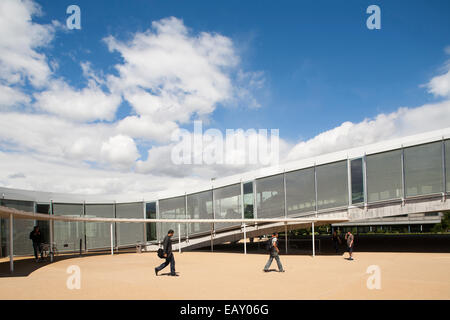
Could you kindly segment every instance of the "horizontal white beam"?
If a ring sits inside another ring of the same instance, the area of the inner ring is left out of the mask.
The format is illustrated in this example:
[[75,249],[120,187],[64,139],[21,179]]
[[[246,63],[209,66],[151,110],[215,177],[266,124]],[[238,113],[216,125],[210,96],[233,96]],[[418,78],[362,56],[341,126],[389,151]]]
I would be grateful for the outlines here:
[[0,216],[8,216],[12,213],[15,219],[42,220],[47,220],[73,222],[95,222],[138,223],[210,223],[245,223],[249,224],[254,223],[267,223],[282,222],[301,223],[322,222],[335,223],[348,221],[348,218],[339,218],[335,219],[331,218],[313,218],[315,219],[307,218],[278,218],[256,219],[178,219],[156,219],[112,218],[94,217],[72,216],[51,215],[27,212],[0,206]]

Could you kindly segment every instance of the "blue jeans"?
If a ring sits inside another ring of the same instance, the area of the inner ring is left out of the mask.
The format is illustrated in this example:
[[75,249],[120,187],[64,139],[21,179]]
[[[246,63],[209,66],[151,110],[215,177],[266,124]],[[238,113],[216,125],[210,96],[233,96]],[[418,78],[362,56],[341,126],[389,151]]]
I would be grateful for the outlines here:
[[283,267],[280,260],[278,253],[279,252],[273,251],[275,252],[271,252],[270,255],[269,259],[266,264],[264,268],[264,270],[268,270],[270,266],[271,265],[274,258],[275,258],[276,261],[278,266],[279,271],[283,271]]
[[158,272],[165,268],[166,266],[170,264],[170,266],[171,274],[174,275],[175,273],[175,261],[173,253],[171,253],[166,259],[164,263],[163,263],[155,269],[158,271]]

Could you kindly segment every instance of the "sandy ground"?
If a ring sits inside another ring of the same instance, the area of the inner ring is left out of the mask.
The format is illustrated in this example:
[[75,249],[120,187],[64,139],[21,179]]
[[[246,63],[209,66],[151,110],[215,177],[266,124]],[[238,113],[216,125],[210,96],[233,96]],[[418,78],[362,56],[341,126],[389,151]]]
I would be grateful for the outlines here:
[[[286,273],[271,272],[265,273],[261,271],[267,260],[267,255],[217,252],[186,252],[180,254],[175,252],[176,266],[180,277],[171,277],[164,274],[169,272],[169,267],[160,272],[161,276],[155,276],[154,267],[162,262],[154,253],[130,253],[114,255],[91,255],[67,258],[60,257],[53,263],[35,263],[33,259],[19,259],[16,263],[16,271],[13,277],[8,272],[9,263],[7,259],[0,259],[0,299],[196,299],[204,300],[215,299],[248,299],[252,300],[265,299],[450,299],[450,254],[440,253],[372,253],[356,252],[354,261],[346,260],[343,255],[326,255],[313,257],[306,255],[280,255]],[[366,271],[371,264],[379,266],[381,273],[381,290],[368,290],[366,283],[370,275]],[[66,269],[73,264],[79,266],[81,271],[81,289],[68,289],[66,283],[69,276]],[[275,260],[271,268],[276,270]]]

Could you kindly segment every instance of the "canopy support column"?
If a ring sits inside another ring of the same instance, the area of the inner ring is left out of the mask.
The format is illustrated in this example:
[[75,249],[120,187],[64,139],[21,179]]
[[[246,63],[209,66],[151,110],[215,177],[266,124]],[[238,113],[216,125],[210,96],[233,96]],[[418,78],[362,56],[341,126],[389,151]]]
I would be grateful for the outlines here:
[[10,272],[13,273],[14,271],[14,262],[13,255],[14,257],[13,246],[13,215],[14,214],[10,213],[9,218],[9,246],[10,264]]
[[315,257],[315,242],[314,227],[314,222],[312,222],[312,245],[313,257]]
[[111,248],[111,255],[114,255],[114,242],[113,227],[113,223],[111,223],[110,226],[110,236],[111,244],[110,242]]

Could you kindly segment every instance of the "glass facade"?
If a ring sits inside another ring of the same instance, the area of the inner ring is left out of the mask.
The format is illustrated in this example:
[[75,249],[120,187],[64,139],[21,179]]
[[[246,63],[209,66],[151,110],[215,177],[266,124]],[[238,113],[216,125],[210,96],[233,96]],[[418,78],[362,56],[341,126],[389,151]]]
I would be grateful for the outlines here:
[[[111,246],[111,238],[110,223],[102,222],[97,223],[86,223],[86,241],[87,249],[94,249],[107,248]],[[115,218],[115,213],[114,204],[85,204],[85,217],[94,217]]]
[[[54,203],[36,203],[32,201],[4,199],[0,199],[0,205],[30,212],[63,216],[88,217],[154,219],[182,219],[187,221],[181,224],[181,237],[210,234],[211,225],[202,223],[189,223],[189,219],[201,219],[282,218],[286,214],[291,217],[305,216],[321,210],[346,207],[350,202],[354,204],[401,199],[404,191],[407,197],[434,194],[439,194],[444,191],[450,192],[450,140],[446,140],[368,155],[363,158],[335,162],[266,177],[243,183],[237,183],[223,187],[187,195],[147,203],[141,202],[112,204]],[[110,223],[94,223],[54,221],[54,239],[58,252],[78,251],[82,242],[82,249],[104,249],[110,247]],[[178,223],[140,223],[114,223],[115,245],[119,247],[133,246],[138,242],[162,240],[169,229],[175,230],[174,239],[178,238]],[[29,234],[35,224],[39,225],[45,242],[49,243],[49,221],[42,221],[14,219],[14,250],[16,255],[33,255],[33,250]],[[9,220],[4,218],[0,220],[0,256],[8,256]],[[214,228],[218,231],[240,226],[241,223],[222,223],[215,223]],[[17,198],[18,193],[10,197]]]
[[316,167],[317,183],[317,194],[318,210],[347,206],[348,204],[348,184],[347,161],[342,161],[319,166]]
[[402,198],[402,167],[401,160],[402,150],[395,150],[393,151],[370,155],[366,157],[367,187],[368,203],[373,202],[387,200],[398,199]]
[[247,219],[253,219],[254,217],[254,199],[253,186],[253,182],[248,182],[243,185],[244,201],[244,218]]
[[284,181],[283,174],[278,175],[272,176],[265,178],[257,179],[256,184],[257,214],[258,218],[270,218],[285,217],[285,210]]
[[406,197],[421,195],[440,193],[443,191],[443,178],[442,155],[442,141],[428,144],[406,148],[404,150],[404,162],[406,193]]
[[350,161],[351,179],[351,186],[352,204],[356,204],[364,202],[364,180],[363,159],[359,158]]
[[445,143],[445,157],[446,175],[446,191],[449,192],[450,192],[450,140],[446,140]]
[[[213,219],[213,195],[212,190],[208,191],[187,195],[187,219]],[[211,233],[211,225],[203,223],[190,223],[188,226],[188,235],[207,233]]]
[[[214,189],[214,211],[215,219],[242,219],[241,204],[241,185],[239,184],[232,185],[216,189]],[[238,225],[242,225],[239,223],[215,223],[214,227],[217,230],[227,228]]]
[[[132,246],[139,242],[144,242],[144,231],[145,225],[138,223],[116,223],[116,237],[118,246]],[[144,211],[143,202],[137,202],[135,203],[126,203],[116,204],[116,218],[133,218],[144,219]]]
[[[85,239],[85,222],[72,222],[54,221],[54,241],[59,252],[70,251],[79,251],[80,247],[80,239],[82,244],[82,248],[84,249]],[[53,203],[52,208],[54,216],[55,215],[78,217],[83,216],[83,204]]]
[[286,194],[287,212],[288,216],[301,216],[305,213],[310,213],[315,211],[315,178],[314,167],[286,173]]
[[[160,219],[186,219],[186,211],[185,209],[186,205],[184,196],[161,200],[159,202],[159,215]],[[158,223],[159,227],[158,236],[159,240],[163,240],[167,233],[170,229],[174,230],[174,234],[173,238],[178,238],[178,223]],[[186,224],[180,224],[181,237],[186,237]]]
[[[32,255],[34,251],[33,252],[32,242],[29,238],[29,235],[35,225],[35,221],[33,220],[13,219],[13,245],[14,255]],[[6,207],[30,212],[34,212],[34,202],[29,201],[25,201],[13,200],[2,199],[1,204]],[[7,244],[9,241],[9,219],[3,219],[2,226],[2,236],[3,234],[2,244],[4,252],[4,255],[9,255],[9,247]]]
[[[156,223],[147,223],[146,225],[147,241],[153,241],[157,240],[157,230]],[[157,214],[156,207],[156,202],[148,202],[150,203],[146,203],[146,219],[156,219],[156,212]]]

